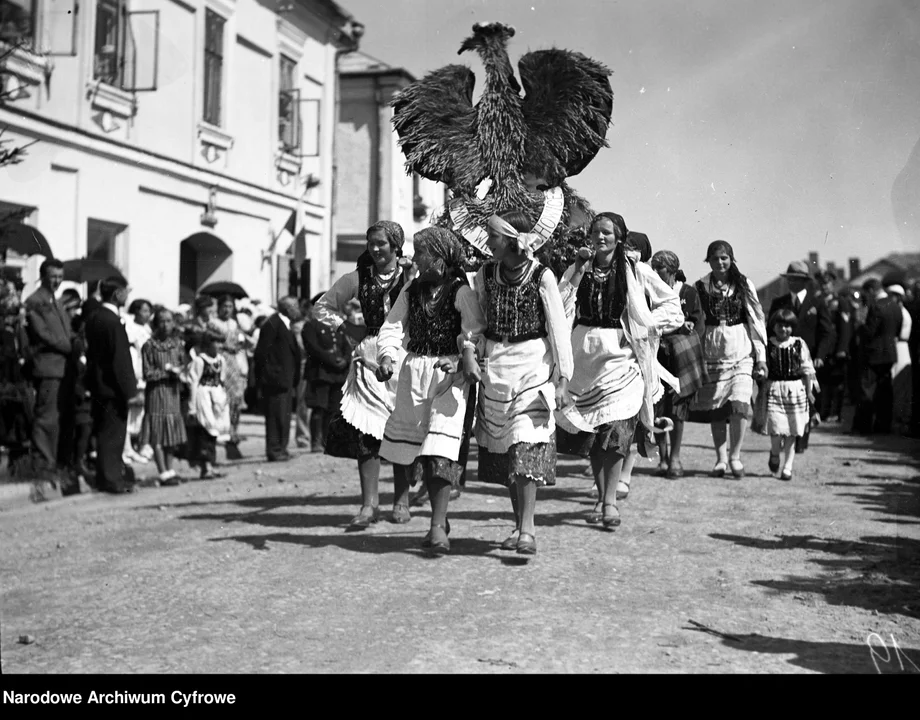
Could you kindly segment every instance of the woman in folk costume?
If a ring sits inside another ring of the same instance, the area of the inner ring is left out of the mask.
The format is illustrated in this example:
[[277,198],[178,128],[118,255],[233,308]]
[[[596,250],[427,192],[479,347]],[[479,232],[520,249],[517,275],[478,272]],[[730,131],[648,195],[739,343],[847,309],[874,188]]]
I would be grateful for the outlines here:
[[676,330],[683,322],[678,296],[647,265],[627,257],[626,249],[627,229],[622,216],[605,211],[594,218],[590,234],[594,247],[593,259],[589,264],[590,252],[582,250],[578,259],[564,274],[560,287],[567,314],[576,323],[571,338],[576,371],[568,387],[570,402],[556,412],[559,451],[590,458],[599,495],[598,505],[587,519],[592,523],[602,522],[607,529],[621,524],[616,499],[616,488],[622,466],[640,422],[644,430],[653,431],[653,405],[663,394],[656,357],[659,335]]
[[[328,455],[357,459],[361,484],[362,507],[350,524],[351,529],[364,529],[379,520],[378,495],[380,464],[379,448],[387,421],[395,406],[397,379],[404,352],[398,352],[394,359],[394,376],[385,382],[379,381],[375,375],[378,353],[378,334],[407,279],[400,260],[405,239],[402,227],[397,223],[383,220],[374,224],[367,231],[367,253],[359,259],[357,270],[342,276],[314,306],[314,318],[335,330],[346,320],[349,301],[357,298],[360,302],[368,334],[356,349],[345,384],[340,409],[330,424],[325,451]],[[408,480],[400,470],[394,468],[395,495],[393,521],[399,523],[408,522]]]
[[[406,340],[407,351],[399,373],[395,408],[386,424],[379,456],[406,469],[412,485],[421,480],[427,488],[432,510],[430,530],[422,546],[435,555],[450,552],[447,511],[451,489],[459,485],[463,469],[459,461],[463,439],[469,387],[480,380],[480,372],[475,358],[476,345],[485,329],[485,323],[476,294],[469,287],[463,268],[463,247],[458,237],[448,229],[431,226],[414,235],[415,258],[419,276],[410,282],[399,296],[379,334],[377,378],[384,383],[393,377]],[[408,499],[407,494],[396,499],[401,505]]]
[[[690,422],[710,422],[717,459],[711,474],[717,477],[724,476],[728,467],[736,478],[744,477],[744,469],[740,455],[747,424],[752,416],[751,402],[754,376],[766,377],[766,331],[763,311],[753,283],[741,273],[736,263],[732,245],[720,240],[709,244],[706,257],[712,271],[695,283],[705,315],[705,328],[703,338],[703,352],[708,378],[691,405]],[[726,430],[726,424],[730,425],[730,447]]]
[[658,436],[660,460],[659,471],[671,480],[683,477],[683,468],[680,457],[685,420],[689,417],[689,407],[695,393],[704,384],[706,377],[706,368],[703,360],[701,338],[703,327],[703,313],[698,294],[693,285],[688,285],[677,255],[671,251],[663,250],[655,253],[651,259],[651,266],[661,279],[678,294],[684,321],[683,325],[661,338],[658,355],[659,363],[679,380],[679,392],[666,386],[664,396],[656,408],[656,416],[670,419],[674,426],[669,438],[664,433]]
[[476,436],[479,447],[479,480],[508,486],[515,517],[515,529],[501,546],[529,556],[536,553],[534,517],[537,485],[555,484],[554,410],[561,400],[573,371],[570,335],[556,281],[551,271],[533,258],[538,237],[530,232],[533,225],[521,210],[512,210],[492,217],[488,225],[488,245],[495,258],[479,271],[474,284],[488,324],[484,340],[482,386],[478,402]]

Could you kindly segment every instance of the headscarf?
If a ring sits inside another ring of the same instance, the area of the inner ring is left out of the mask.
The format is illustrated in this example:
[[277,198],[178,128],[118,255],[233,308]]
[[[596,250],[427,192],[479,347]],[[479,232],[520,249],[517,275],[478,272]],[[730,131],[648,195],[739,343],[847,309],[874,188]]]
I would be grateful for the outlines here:
[[652,248],[648,236],[644,233],[629,231],[626,238],[627,247],[632,247],[640,252],[640,262],[648,262],[652,255]]
[[520,252],[529,258],[533,258],[535,252],[541,248],[545,243],[545,239],[537,233],[527,233],[521,232],[516,229],[509,223],[498,215],[492,215],[488,221],[489,227],[501,234],[517,241]]
[[651,258],[651,263],[652,267],[659,266],[663,267],[668,273],[676,275],[680,268],[680,262],[678,257],[674,252],[667,250],[662,250],[656,252]]
[[732,246],[727,241],[721,240],[716,240],[709,244],[704,261],[708,262],[711,257],[716,253],[723,250],[730,259],[734,265],[735,259]]
[[[405,236],[404,231],[401,225],[393,221],[385,220],[380,220],[371,225],[366,232],[366,238],[368,238],[372,232],[379,231],[383,232],[389,244],[393,247],[396,252],[397,256],[402,256],[402,252],[405,241]],[[359,257],[357,261],[357,266],[360,267],[374,265],[373,259],[369,252],[365,249]]]
[[414,235],[414,247],[424,246],[434,258],[443,262],[445,276],[453,276],[467,281],[464,266],[465,255],[463,245],[458,236],[452,231],[443,227],[433,226],[421,230]]

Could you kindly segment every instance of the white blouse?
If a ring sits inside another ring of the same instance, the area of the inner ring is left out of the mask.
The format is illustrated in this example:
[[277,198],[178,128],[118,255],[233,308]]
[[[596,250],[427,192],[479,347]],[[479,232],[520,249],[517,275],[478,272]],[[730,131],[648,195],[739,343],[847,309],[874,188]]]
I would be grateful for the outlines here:
[[[547,326],[547,333],[553,353],[556,366],[560,377],[570,381],[575,370],[571,342],[571,322],[567,321],[564,305],[554,274],[548,267],[541,277],[539,291]],[[477,272],[474,284],[482,312],[487,318],[489,303],[489,297],[486,289],[485,274],[487,265]],[[533,261],[531,265],[521,282],[527,282],[540,265],[538,261]],[[496,273],[496,283],[506,285],[500,273]]]
[[[401,291],[378,335],[378,364],[386,357],[395,363],[399,356],[399,351],[406,346],[408,331],[405,325],[409,310],[408,291],[414,281],[410,281]],[[461,315],[461,332],[457,339],[458,353],[465,349],[477,347],[486,328],[486,323],[475,292],[469,286],[461,285],[457,290],[453,306]]]

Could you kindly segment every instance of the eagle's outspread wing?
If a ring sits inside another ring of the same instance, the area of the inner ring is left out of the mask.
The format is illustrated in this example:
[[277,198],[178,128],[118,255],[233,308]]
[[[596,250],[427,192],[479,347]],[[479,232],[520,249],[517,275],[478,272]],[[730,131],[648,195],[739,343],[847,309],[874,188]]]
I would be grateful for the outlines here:
[[580,173],[607,143],[605,138],[612,114],[613,94],[609,80],[611,72],[606,66],[579,53],[557,49],[528,52],[519,60],[518,67],[525,94],[523,108],[526,135],[523,171],[543,180],[550,186],[560,185],[566,178]]
[[449,65],[432,72],[408,86],[395,96],[391,104],[394,109],[393,123],[405,155],[407,172],[416,172],[423,177],[463,192],[473,192],[475,187],[488,175],[480,154],[477,114],[472,104],[475,76],[468,67],[461,65]]

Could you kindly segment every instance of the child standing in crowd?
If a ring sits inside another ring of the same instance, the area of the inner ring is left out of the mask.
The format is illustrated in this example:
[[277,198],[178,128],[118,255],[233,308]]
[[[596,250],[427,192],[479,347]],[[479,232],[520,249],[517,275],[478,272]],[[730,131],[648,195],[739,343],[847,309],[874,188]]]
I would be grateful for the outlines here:
[[414,236],[415,262],[419,276],[408,284],[397,300],[380,331],[377,378],[382,382],[391,379],[406,337],[408,352],[400,370],[395,408],[386,425],[379,455],[396,465],[405,466],[412,485],[421,480],[427,488],[432,510],[430,530],[422,546],[435,555],[450,552],[447,512],[451,488],[459,485],[462,469],[458,461],[464,433],[469,384],[479,382],[480,375],[475,356],[476,344],[486,327],[476,294],[470,289],[463,268],[463,248],[460,239],[451,230],[430,226]]
[[0,280],[6,286],[0,287],[0,382],[0,442],[8,451],[8,473],[14,476],[21,470],[25,472],[25,468],[20,466],[20,462],[26,463],[29,454],[32,418],[34,405],[34,392],[28,372],[28,339],[21,320],[21,303],[17,293],[10,283]]
[[60,301],[71,322],[71,354],[68,359],[59,393],[59,401],[61,409],[58,460],[59,466],[70,470],[72,483],[62,493],[79,492],[93,479],[86,463],[92,431],[91,401],[85,384],[86,366],[86,345],[83,331],[84,323],[80,311],[82,301],[76,290],[68,289],[62,293]]
[[774,473],[780,469],[780,451],[782,456],[781,480],[791,480],[795,451],[795,439],[803,435],[810,421],[809,412],[809,402],[813,403],[816,388],[815,370],[807,345],[801,338],[792,336],[797,324],[797,314],[789,309],[780,309],[769,319],[774,335],[767,344],[767,378],[758,397],[755,423],[761,432],[771,436],[771,449],[769,459],[769,470]]
[[140,451],[135,450],[131,440],[138,438],[142,426],[145,403],[144,396],[145,382],[143,378],[142,349],[151,336],[150,320],[152,316],[152,304],[146,299],[136,299],[128,306],[125,328],[130,345],[130,353],[135,374],[138,381],[138,394],[129,401],[129,417],[123,459],[126,464],[137,463],[146,464],[152,455],[152,449],[139,442],[138,447]]
[[[355,298],[359,299],[368,334],[355,351],[344,388],[340,412],[331,422],[325,450],[328,455],[357,459],[361,484],[362,504],[360,511],[351,521],[350,528],[356,530],[365,529],[378,520],[380,459],[379,450],[387,420],[395,407],[396,385],[403,353],[399,352],[394,360],[393,375],[383,383],[376,378],[379,331],[407,279],[399,263],[404,243],[404,232],[399,224],[389,221],[378,221],[367,230],[367,252],[358,261],[358,269],[341,277],[316,304],[314,311],[316,319],[337,330],[345,318],[347,303]],[[395,495],[392,520],[398,523],[409,522],[408,498],[409,485],[404,473],[394,468]]]
[[654,404],[664,394],[656,370],[658,335],[678,329],[683,322],[678,296],[646,264],[627,257],[626,244],[628,231],[623,218],[615,213],[603,212],[592,221],[590,235],[594,246],[593,261],[589,251],[580,252],[578,260],[567,270],[560,284],[567,314],[575,320],[572,342],[575,370],[569,389],[572,401],[557,412],[560,452],[590,458],[600,501],[586,520],[592,524],[602,521],[605,528],[615,528],[621,521],[616,499],[616,488],[622,467],[640,422],[647,431],[653,430]]
[[172,312],[161,307],[153,315],[153,337],[145,343],[142,349],[143,377],[146,383],[145,394],[145,411],[140,436],[140,445],[150,445],[153,449],[161,486],[178,486],[180,479],[173,468],[173,455],[176,449],[188,441],[180,403],[181,373],[185,365],[185,355],[182,343],[175,333],[175,322]]
[[226,376],[226,368],[219,350],[219,343],[223,340],[222,336],[206,330],[199,337],[198,347],[188,368],[188,377],[190,388],[189,415],[194,421],[191,440],[192,450],[190,460],[200,464],[200,479],[207,480],[223,477],[222,473],[215,471],[213,466],[216,461],[216,443],[229,441],[231,430],[229,400],[224,384]]
[[[340,354],[337,339],[337,332],[314,317],[311,312],[305,319],[301,333],[306,359],[304,371],[306,382],[304,397],[306,405],[311,411],[309,427],[313,452],[323,452],[331,420],[332,413],[338,410],[341,399],[341,388],[347,376],[348,360],[351,356],[350,352],[346,355]],[[314,297],[314,304],[322,295]],[[348,324],[347,320],[340,328]]]
[[532,257],[539,245],[539,236],[530,232],[533,226],[522,210],[512,210],[491,218],[488,225],[488,244],[494,258],[479,271],[474,284],[487,324],[482,359],[482,388],[478,399],[476,437],[479,448],[479,479],[508,487],[515,518],[515,529],[500,547],[528,556],[537,553],[534,522],[537,485],[554,485],[556,460],[554,408],[561,406],[573,369],[570,333],[557,284],[552,272]]

